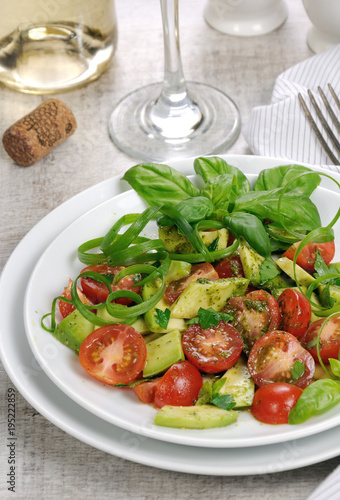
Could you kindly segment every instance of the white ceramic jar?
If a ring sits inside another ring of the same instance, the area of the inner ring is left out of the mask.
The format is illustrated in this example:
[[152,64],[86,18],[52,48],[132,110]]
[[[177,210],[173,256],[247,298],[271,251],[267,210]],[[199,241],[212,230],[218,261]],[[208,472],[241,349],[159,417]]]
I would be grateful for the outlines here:
[[313,25],[309,30],[307,34],[307,42],[309,46],[314,52],[319,53],[339,43],[340,43],[340,0],[303,0],[304,7],[309,18]]
[[204,17],[208,24],[217,30],[227,34],[239,36],[251,36],[262,35],[272,31],[280,26],[286,20],[288,13],[288,9],[285,0],[208,0],[204,10]]

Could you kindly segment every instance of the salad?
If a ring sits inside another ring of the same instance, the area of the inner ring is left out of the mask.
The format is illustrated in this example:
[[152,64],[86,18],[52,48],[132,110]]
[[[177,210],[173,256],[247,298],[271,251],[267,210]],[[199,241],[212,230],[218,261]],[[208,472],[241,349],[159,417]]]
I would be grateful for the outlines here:
[[[78,257],[85,267],[80,274],[72,277],[62,293],[54,299],[51,312],[43,317],[42,326],[60,341],[78,353],[81,366],[93,377],[116,388],[130,388],[140,400],[157,408],[154,424],[177,427],[204,428],[223,426],[235,422],[240,412],[248,409],[256,419],[269,424],[297,424],[326,411],[340,402],[340,264],[332,263],[335,253],[333,227],[340,215],[340,209],[327,226],[322,227],[318,211],[310,197],[324,175],[299,165],[289,165],[263,170],[252,188],[243,172],[217,157],[196,158],[194,163],[197,185],[176,170],[165,165],[143,164],[132,167],[123,177],[150,206],[141,214],[124,214],[105,235],[83,243],[78,249]],[[157,227],[158,238],[145,237],[145,227]]]

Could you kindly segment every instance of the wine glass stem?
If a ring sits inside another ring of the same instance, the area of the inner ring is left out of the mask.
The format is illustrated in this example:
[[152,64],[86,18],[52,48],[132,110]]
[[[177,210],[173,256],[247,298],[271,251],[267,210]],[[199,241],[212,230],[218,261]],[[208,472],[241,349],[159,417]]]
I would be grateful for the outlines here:
[[161,93],[159,97],[148,105],[146,109],[146,121],[155,132],[168,139],[183,139],[191,135],[201,123],[203,119],[202,114],[198,106],[188,94],[182,66],[179,38],[178,5],[178,0],[160,0],[163,27],[164,49],[164,79]]
[[163,92],[173,96],[177,94],[180,95],[186,92],[186,85],[182,66],[180,50],[179,35],[178,8],[178,0],[160,0],[162,16],[164,43],[164,73]]

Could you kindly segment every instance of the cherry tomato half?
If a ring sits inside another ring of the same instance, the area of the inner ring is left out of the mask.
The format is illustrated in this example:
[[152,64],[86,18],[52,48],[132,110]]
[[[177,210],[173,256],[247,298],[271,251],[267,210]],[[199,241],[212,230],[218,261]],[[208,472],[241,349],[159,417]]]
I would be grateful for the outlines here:
[[[277,382],[284,382],[295,385],[303,389],[312,381],[315,370],[315,363],[313,358],[309,352],[301,346],[300,342],[294,336],[287,332],[279,331],[272,331],[263,336],[257,341],[252,348],[248,360],[248,369],[256,385],[260,387],[267,384]],[[304,370],[300,377],[295,381],[292,375],[292,370],[296,361],[304,365]]]
[[298,338],[299,338],[304,334],[308,327],[311,317],[311,306],[308,300],[300,291],[289,288],[282,292],[278,299],[278,302],[281,313],[281,322],[280,326],[281,330],[288,332]]
[[216,270],[220,278],[241,277],[245,277],[244,272],[241,260],[239,256],[235,255],[236,256],[231,256],[226,258],[222,260],[215,266],[215,270]]
[[165,405],[180,406],[192,406],[196,402],[200,390],[203,384],[203,380],[201,375],[197,368],[188,361],[185,360],[174,364],[166,371],[158,385],[155,392],[154,404],[156,408],[160,408]]
[[[297,258],[297,264],[304,269],[309,272],[313,272],[316,259],[316,249],[318,250],[327,266],[328,266],[334,257],[335,253],[335,245],[333,240],[332,242],[322,243],[308,243],[300,252]],[[283,257],[287,257],[291,260],[293,260],[297,248],[300,242],[296,242],[283,253]]]
[[199,369],[207,373],[218,373],[226,370],[235,364],[242,352],[243,344],[240,333],[230,324],[220,320],[219,325],[203,330],[199,324],[190,325],[183,336],[182,343],[184,352],[189,361]]
[[140,400],[147,404],[151,404],[154,402],[156,391],[163,377],[159,377],[150,381],[144,382],[141,383],[136,385],[132,388],[133,390],[139,398]]
[[[337,314],[329,319],[322,330],[320,338],[320,355],[323,363],[328,363],[329,358],[333,358],[338,359],[340,348],[340,314]],[[320,329],[325,319],[325,318],[312,322],[307,330],[300,340],[302,345],[307,349],[316,361],[318,361],[317,350],[316,345],[308,347],[308,344],[316,340]]]
[[[85,295],[95,304],[105,302],[110,292],[104,283],[99,282],[91,278],[80,277],[81,287]],[[121,290],[130,290],[136,293],[140,293],[140,287],[136,286],[136,282],[139,278],[139,276],[133,275],[127,275],[115,285],[111,285],[112,291]],[[92,265],[94,266],[89,266],[83,269],[82,272],[88,271],[92,271],[108,277],[113,277],[124,268],[123,266],[111,267],[107,265]],[[125,305],[129,305],[133,302],[130,299],[122,298],[115,302]]]
[[275,298],[270,294],[263,290],[257,290],[246,294],[244,297],[234,297],[229,300],[224,310],[231,313],[234,317],[232,323],[235,328],[241,333],[244,345],[245,352],[248,353],[256,341],[263,335],[269,331],[275,330],[279,327],[280,321],[280,311],[279,306]]
[[[75,306],[73,304],[60,300],[59,300],[58,304],[59,310],[63,318],[67,317],[69,314],[75,310]],[[63,292],[62,292],[61,296],[71,300],[71,287],[73,282],[70,278],[69,281],[67,288],[66,286]],[[82,293],[82,292],[78,286],[77,288],[77,292],[80,299],[84,304],[88,304],[89,305],[93,303]]]
[[191,270],[190,275],[181,279],[171,282],[167,287],[164,296],[164,300],[170,305],[174,302],[190,283],[196,281],[201,278],[203,278],[211,280],[215,280],[219,278],[219,276],[212,265],[208,263],[203,263],[192,266]]
[[254,417],[261,422],[268,424],[288,424],[288,416],[291,410],[295,405],[302,393],[302,389],[290,384],[284,383],[272,383],[260,387],[255,393],[252,405],[250,410]]
[[145,366],[147,351],[145,342],[141,334],[132,327],[124,324],[115,324],[101,327],[95,330],[85,339],[81,345],[79,353],[79,360],[81,365],[90,375],[104,383],[115,385],[118,384],[126,384],[136,379]]

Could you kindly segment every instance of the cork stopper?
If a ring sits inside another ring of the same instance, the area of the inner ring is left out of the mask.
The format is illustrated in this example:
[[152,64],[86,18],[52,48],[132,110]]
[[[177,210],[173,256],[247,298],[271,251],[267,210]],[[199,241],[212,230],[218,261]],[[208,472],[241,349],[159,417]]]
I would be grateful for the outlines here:
[[74,115],[68,106],[62,102],[56,99],[48,99],[5,131],[2,139],[4,148],[8,155],[18,164],[24,166],[29,166],[44,157],[52,150],[75,132],[77,125]]

